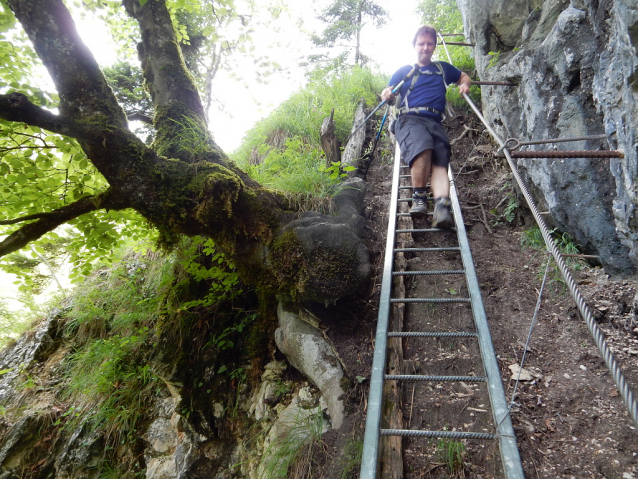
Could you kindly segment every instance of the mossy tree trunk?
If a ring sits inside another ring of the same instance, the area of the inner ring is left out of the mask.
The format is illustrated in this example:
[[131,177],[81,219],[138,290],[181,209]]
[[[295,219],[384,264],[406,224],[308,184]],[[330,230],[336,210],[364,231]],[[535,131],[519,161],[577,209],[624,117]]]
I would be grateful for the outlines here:
[[[20,248],[63,223],[85,213],[103,208],[118,210],[129,208],[136,210],[161,232],[162,240],[170,244],[181,234],[207,236],[232,257],[245,281],[258,280],[276,290],[287,289],[308,272],[296,271],[283,274],[273,270],[273,254],[304,254],[309,252],[293,250],[301,244],[291,240],[289,231],[285,239],[285,251],[276,245],[282,228],[296,216],[289,210],[283,197],[259,185],[228,160],[209,133],[204,110],[193,79],[184,63],[165,0],[150,0],[141,5],[139,0],[123,0],[126,10],[140,25],[142,41],[138,48],[144,76],[154,104],[156,139],[149,148],[128,129],[127,119],[92,54],[81,41],[69,12],[61,0],[6,0],[32,42],[37,53],[51,75],[60,96],[59,114],[54,114],[30,102],[25,95],[15,92],[0,96],[0,117],[10,121],[22,122],[77,139],[88,157],[109,183],[108,190],[51,212],[14,219],[12,223],[23,224],[0,244],[0,257]],[[333,260],[338,261],[341,247],[337,244]],[[344,284],[344,293],[351,287]]]

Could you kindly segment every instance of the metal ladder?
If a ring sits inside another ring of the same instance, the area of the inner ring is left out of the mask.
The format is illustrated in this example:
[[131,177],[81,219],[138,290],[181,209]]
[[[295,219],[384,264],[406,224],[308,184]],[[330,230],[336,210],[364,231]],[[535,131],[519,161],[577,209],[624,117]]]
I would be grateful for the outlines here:
[[[442,234],[442,230],[430,228],[424,229],[397,229],[397,218],[408,214],[399,212],[399,203],[411,201],[400,197],[400,190],[412,188],[400,185],[401,178],[409,178],[409,175],[402,175],[399,149],[397,145],[395,156],[384,268],[369,394],[360,479],[376,479],[379,462],[380,436],[391,436],[437,438],[455,440],[472,439],[498,441],[504,476],[508,479],[519,479],[524,477],[521,461],[494,350],[461,212],[458,197],[450,170],[448,174],[450,181],[450,196],[457,234],[458,246],[445,248],[395,248],[396,236],[401,233]],[[405,382],[480,382],[486,384],[495,428],[495,432],[467,432],[443,430],[381,429],[381,419],[383,408],[383,380]],[[477,342],[485,376],[447,376],[407,374],[386,374],[388,338],[471,338]],[[472,312],[473,331],[418,331],[412,332],[388,331],[392,305],[398,303],[413,304],[417,303],[436,304],[452,302],[470,304]],[[400,275],[423,276],[441,274],[464,274],[469,297],[439,298],[398,298],[392,296],[393,277]],[[399,252],[422,253],[428,254],[443,250],[460,252],[464,270],[444,271],[394,271],[395,254]]]

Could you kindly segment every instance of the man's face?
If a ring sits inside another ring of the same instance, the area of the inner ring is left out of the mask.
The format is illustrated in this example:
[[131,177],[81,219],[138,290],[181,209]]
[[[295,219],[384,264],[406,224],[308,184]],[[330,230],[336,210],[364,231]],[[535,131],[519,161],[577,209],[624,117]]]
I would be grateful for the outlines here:
[[417,61],[419,65],[424,66],[429,64],[434,51],[436,48],[436,39],[431,35],[427,34],[418,36],[414,47],[417,54]]

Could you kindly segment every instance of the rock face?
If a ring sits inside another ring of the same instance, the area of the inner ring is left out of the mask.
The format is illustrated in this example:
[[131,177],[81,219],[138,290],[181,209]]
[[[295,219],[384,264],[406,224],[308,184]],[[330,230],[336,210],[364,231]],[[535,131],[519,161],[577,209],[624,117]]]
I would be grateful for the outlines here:
[[625,152],[624,159],[547,159],[519,160],[518,164],[542,210],[550,212],[549,223],[571,234],[587,253],[598,254],[608,274],[631,275],[638,262],[637,192],[635,187],[638,159],[637,145],[638,138],[634,120],[638,115],[638,87],[634,77],[638,67],[638,8],[634,1],[554,0],[488,0],[480,2],[456,0],[462,13],[466,35],[475,43],[476,66],[481,80],[519,82],[519,87],[482,87],[483,113],[503,139],[514,138],[524,141],[606,134],[606,140],[591,140],[530,147],[534,149],[580,150],[617,149]]

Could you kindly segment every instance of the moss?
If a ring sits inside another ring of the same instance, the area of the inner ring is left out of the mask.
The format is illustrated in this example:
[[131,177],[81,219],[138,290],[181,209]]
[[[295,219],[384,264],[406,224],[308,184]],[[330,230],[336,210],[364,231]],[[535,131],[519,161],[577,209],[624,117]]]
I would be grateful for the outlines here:
[[170,158],[176,158],[191,163],[202,160],[207,157],[220,158],[224,157],[223,153],[211,145],[212,140],[208,132],[205,121],[193,110],[182,102],[176,102],[168,106],[162,106],[157,108],[154,119],[154,126],[156,130],[156,136],[151,148],[155,150],[158,155]]
[[203,183],[200,195],[200,201],[195,214],[197,219],[204,224],[212,224],[223,223],[233,216],[233,206],[244,186],[240,178],[226,167],[216,164],[211,164],[207,172],[206,178]]
[[273,273],[278,281],[278,292],[289,295],[294,301],[299,294],[304,292],[308,277],[307,270],[307,264],[302,245],[293,229],[289,229],[273,241],[270,255]]

